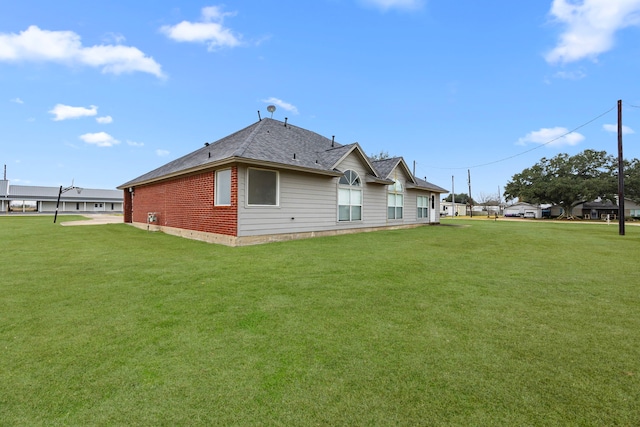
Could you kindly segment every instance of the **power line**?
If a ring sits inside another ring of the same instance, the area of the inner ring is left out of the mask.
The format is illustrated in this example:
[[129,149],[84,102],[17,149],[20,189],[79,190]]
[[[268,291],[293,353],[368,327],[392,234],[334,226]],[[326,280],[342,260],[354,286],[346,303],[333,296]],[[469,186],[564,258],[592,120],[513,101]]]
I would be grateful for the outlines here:
[[[525,154],[533,151],[550,144],[582,128],[588,125],[609,113],[618,107],[614,106],[608,110],[579,126],[573,129],[542,144],[540,144],[532,148],[505,158],[485,163],[475,165],[471,166],[457,167],[449,167],[443,168],[444,167],[427,166],[432,169],[448,170],[471,169],[487,166],[506,161]],[[639,106],[634,108],[640,108]]]

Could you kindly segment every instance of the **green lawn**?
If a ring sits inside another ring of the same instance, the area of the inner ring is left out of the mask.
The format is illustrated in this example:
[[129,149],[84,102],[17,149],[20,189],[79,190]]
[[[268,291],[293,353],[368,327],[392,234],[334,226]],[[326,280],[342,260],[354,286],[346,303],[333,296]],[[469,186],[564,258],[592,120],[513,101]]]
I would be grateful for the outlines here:
[[1,266],[0,295],[0,425],[264,425],[305,426],[309,425],[640,426],[640,227],[627,226],[626,236],[619,236],[617,226],[570,223],[463,220],[444,220],[445,224],[464,225],[425,227],[231,248],[140,230],[123,224],[64,228],[47,217],[0,217]]

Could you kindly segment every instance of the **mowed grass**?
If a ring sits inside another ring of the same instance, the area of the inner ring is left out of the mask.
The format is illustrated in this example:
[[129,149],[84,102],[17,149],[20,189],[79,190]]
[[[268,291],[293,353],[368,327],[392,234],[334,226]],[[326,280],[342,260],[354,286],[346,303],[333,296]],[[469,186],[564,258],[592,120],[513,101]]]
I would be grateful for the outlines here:
[[479,425],[640,426],[640,228],[627,226],[626,236],[619,236],[617,226],[470,220],[444,220],[446,225],[303,240],[239,248],[229,248],[136,229],[123,224],[64,228],[47,217],[0,217],[1,264],[0,297],[0,425],[298,425]]

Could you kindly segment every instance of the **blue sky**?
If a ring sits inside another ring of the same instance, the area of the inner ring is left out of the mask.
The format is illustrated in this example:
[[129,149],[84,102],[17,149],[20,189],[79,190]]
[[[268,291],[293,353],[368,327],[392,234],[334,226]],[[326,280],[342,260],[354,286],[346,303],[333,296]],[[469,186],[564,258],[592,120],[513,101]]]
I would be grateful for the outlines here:
[[12,184],[57,186],[74,184],[86,188],[113,188],[165,163],[254,123],[270,103],[278,107],[272,117],[316,132],[343,144],[358,142],[368,154],[385,153],[402,156],[418,176],[449,189],[455,175],[455,192],[467,192],[467,168],[470,172],[473,198],[497,194],[512,176],[545,157],[597,148],[617,156],[617,99],[623,99],[624,154],[627,159],[640,158],[640,0],[568,0],[524,1],[502,0],[389,0],[239,1],[224,3],[188,1],[111,1],[107,2],[23,0],[0,3],[0,162],[7,165],[7,176]]

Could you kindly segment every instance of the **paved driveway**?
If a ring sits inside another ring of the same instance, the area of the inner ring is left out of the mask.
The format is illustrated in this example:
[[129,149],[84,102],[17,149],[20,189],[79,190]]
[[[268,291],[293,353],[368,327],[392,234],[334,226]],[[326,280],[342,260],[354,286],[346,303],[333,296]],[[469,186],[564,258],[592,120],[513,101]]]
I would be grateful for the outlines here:
[[95,225],[122,223],[123,223],[123,215],[103,214],[90,214],[88,215],[82,215],[90,218],[86,220],[74,221],[61,222],[60,225],[65,226]]

